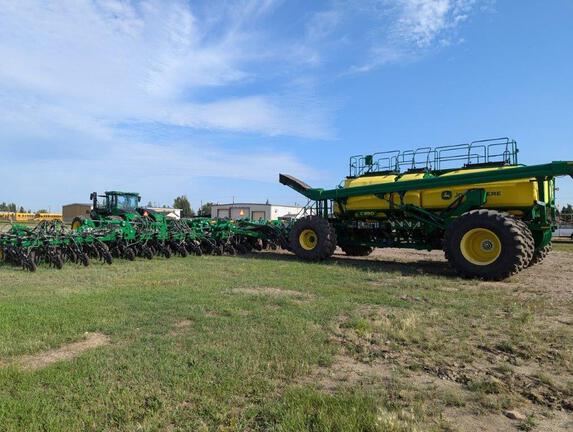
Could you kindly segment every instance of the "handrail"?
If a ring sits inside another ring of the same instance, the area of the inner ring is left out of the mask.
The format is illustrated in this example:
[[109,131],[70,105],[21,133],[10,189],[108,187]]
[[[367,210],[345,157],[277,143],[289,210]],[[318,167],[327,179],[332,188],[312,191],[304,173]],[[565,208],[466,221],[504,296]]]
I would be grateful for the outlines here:
[[[400,168],[405,166],[409,169],[417,169],[436,170],[461,168],[477,164],[494,163],[508,165],[518,165],[517,154],[518,150],[516,141],[506,137],[478,140],[466,143],[435,147],[422,147],[406,151],[394,150],[374,153],[370,155],[355,155],[350,158],[349,165],[349,176],[352,177],[379,172],[390,171],[400,172]],[[445,166],[457,161],[462,162],[456,166]],[[426,156],[420,159],[420,155]]]

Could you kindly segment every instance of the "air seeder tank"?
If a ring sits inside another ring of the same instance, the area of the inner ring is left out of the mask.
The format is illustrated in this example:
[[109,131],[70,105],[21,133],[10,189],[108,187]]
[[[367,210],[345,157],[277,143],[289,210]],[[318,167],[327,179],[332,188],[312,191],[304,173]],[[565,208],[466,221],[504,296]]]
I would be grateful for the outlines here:
[[280,181],[310,199],[309,215],[299,220],[290,232],[290,247],[300,258],[319,261],[332,255],[337,245],[349,255],[367,255],[376,247],[395,247],[425,249],[443,249],[452,266],[462,275],[487,279],[502,279],[542,260],[549,251],[557,213],[555,203],[555,176],[573,175],[573,162],[555,162],[543,165],[529,166],[520,165],[517,160],[518,150],[516,142],[508,137],[434,148],[426,147],[408,151],[390,151],[350,157],[349,174],[335,190],[315,189],[288,175],[280,175]]

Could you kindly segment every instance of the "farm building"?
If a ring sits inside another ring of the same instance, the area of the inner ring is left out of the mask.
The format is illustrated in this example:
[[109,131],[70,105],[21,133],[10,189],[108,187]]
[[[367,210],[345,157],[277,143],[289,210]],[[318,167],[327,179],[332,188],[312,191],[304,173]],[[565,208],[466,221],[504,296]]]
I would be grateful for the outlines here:
[[299,206],[295,206],[254,203],[232,203],[230,204],[217,204],[212,206],[211,215],[212,218],[228,219],[236,220],[238,219],[249,218],[253,220],[266,220],[289,219],[296,218],[303,208]]
[[77,203],[73,203],[62,206],[62,213],[64,222],[71,222],[76,217],[89,217],[92,206],[91,204]]

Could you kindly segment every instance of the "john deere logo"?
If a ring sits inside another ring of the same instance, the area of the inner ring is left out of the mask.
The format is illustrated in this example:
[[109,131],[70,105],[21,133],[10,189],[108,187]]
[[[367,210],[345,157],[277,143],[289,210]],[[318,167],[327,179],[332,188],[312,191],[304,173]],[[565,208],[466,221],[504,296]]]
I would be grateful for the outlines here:
[[452,197],[452,192],[450,191],[443,191],[441,195],[442,199],[445,200],[450,200]]

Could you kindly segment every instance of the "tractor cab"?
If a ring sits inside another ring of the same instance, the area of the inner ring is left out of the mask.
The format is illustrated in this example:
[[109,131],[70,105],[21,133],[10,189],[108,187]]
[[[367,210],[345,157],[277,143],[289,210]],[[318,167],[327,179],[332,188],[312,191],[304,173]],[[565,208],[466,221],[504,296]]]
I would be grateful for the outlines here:
[[[93,204],[93,208],[90,214],[92,219],[98,219],[102,217],[113,216],[118,216],[122,217],[128,214],[132,214],[137,212],[141,198],[138,193],[130,192],[106,191],[104,195],[98,195],[97,192],[93,192],[90,196]],[[98,200],[98,198],[103,198],[102,200]]]

